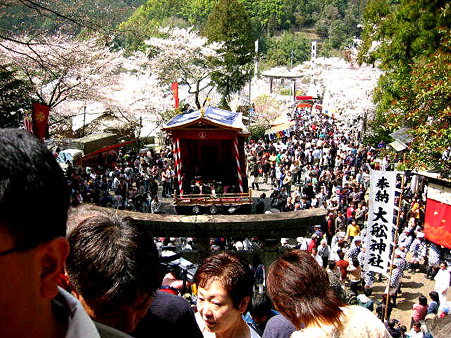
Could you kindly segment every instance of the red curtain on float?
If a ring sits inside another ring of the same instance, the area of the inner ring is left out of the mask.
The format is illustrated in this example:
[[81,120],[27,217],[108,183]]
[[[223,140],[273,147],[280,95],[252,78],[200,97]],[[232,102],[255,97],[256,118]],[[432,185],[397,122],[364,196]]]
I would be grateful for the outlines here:
[[173,82],[172,85],[172,89],[175,102],[175,109],[177,109],[179,105],[178,88],[178,82]]
[[427,199],[424,229],[425,237],[432,242],[443,246],[451,249],[451,205],[439,202],[432,199]]
[[32,111],[33,133],[34,135],[41,140],[44,140],[46,128],[48,123],[49,113],[51,107],[37,102],[32,102]]

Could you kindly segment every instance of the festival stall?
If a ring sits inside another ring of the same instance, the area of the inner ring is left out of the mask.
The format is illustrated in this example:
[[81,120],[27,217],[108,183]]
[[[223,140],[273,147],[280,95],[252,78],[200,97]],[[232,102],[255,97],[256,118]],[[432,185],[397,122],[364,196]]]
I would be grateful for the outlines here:
[[295,122],[287,122],[273,127],[265,131],[265,136],[267,136],[270,141],[273,141],[280,138],[286,137],[290,137],[293,135],[295,128]]
[[177,184],[174,203],[176,211],[183,214],[190,213],[198,214],[207,212],[213,214],[222,212],[227,213],[244,213],[249,212],[252,201],[248,187],[245,170],[246,166],[244,148],[245,139],[249,134],[242,121],[242,114],[208,106],[199,110],[177,115],[162,128],[172,139],[174,151],[175,168],[177,179]]

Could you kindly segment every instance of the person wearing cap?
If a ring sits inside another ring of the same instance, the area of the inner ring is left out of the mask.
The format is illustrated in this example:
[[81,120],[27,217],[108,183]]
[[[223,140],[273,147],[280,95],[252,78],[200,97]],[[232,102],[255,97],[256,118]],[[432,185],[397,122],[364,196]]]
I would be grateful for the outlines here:
[[307,249],[311,254],[314,247],[315,248],[317,247],[316,242],[317,236],[315,232],[311,237],[311,239],[308,244],[308,249]]
[[315,225],[314,224],[314,229],[315,233],[317,236],[318,240],[319,240],[323,237],[323,233],[321,229],[321,225],[317,225],[319,224]]
[[357,259],[359,254],[361,250],[361,246],[362,238],[359,236],[355,236],[350,249],[348,253],[348,256],[350,260],[355,259]]
[[411,244],[413,240],[412,233],[411,229],[408,227],[406,227],[403,232],[399,235],[398,241],[398,245],[400,246],[404,246],[405,248],[409,249]]
[[425,244],[424,237],[424,233],[420,232],[417,233],[417,238],[413,241],[411,245],[410,250],[412,253],[412,258],[410,264],[410,272],[415,273],[416,271],[419,267],[420,261],[425,259],[424,258],[426,257],[427,249],[426,242]]
[[[407,265],[405,258],[403,257],[403,253],[399,248],[395,250],[395,254],[393,262],[393,266],[392,275],[390,281],[390,291],[389,295],[393,305],[393,307],[396,307],[396,302],[397,296],[401,293],[402,283],[402,279],[404,275],[404,271]],[[385,293],[389,292],[387,289]],[[388,290],[388,285],[387,288]]]

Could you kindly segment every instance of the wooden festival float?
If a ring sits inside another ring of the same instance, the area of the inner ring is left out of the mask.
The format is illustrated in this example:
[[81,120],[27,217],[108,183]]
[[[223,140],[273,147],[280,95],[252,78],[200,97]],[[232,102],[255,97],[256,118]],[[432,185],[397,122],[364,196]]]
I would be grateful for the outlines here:
[[177,214],[243,214],[250,213],[252,200],[246,176],[246,162],[244,148],[245,139],[249,134],[242,121],[242,114],[208,106],[196,111],[179,114],[166,124],[163,129],[172,139],[177,180],[177,185],[174,195],[174,204]]

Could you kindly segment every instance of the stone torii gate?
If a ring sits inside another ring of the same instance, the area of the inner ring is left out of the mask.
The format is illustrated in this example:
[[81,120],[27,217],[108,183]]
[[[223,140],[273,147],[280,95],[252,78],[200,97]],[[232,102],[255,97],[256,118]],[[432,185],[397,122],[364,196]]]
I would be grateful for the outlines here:
[[189,260],[197,263],[210,254],[209,239],[214,237],[257,238],[266,242],[265,247],[261,249],[243,253],[250,263],[253,255],[259,255],[263,263],[268,267],[280,255],[281,249],[279,245],[281,237],[293,238],[309,236],[314,225],[323,223],[327,210],[318,208],[292,212],[265,214],[233,215],[180,215],[152,214],[124,211],[118,211],[120,214],[130,216],[147,229],[156,237],[192,237],[196,238],[199,250],[195,251],[183,251],[182,256]]

